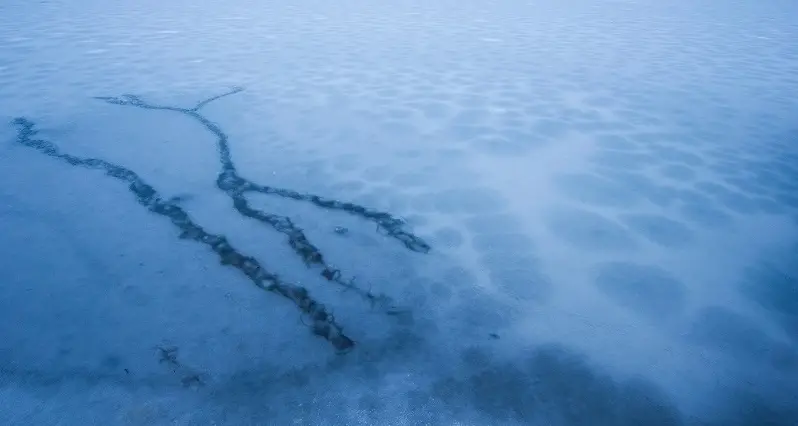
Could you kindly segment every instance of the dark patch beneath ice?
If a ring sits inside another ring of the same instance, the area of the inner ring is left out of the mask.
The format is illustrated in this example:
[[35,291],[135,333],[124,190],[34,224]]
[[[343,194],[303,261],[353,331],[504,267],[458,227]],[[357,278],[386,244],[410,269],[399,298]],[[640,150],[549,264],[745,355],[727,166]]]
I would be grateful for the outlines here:
[[600,167],[605,167],[613,169],[634,170],[641,170],[659,162],[656,158],[648,154],[640,153],[607,150],[598,152],[590,159],[592,163]]
[[768,197],[763,196],[759,197],[752,197],[752,201],[756,206],[757,209],[764,213],[774,215],[780,215],[785,214],[788,210],[785,206],[779,203],[775,199]]
[[482,260],[482,264],[492,269],[529,269],[536,268],[539,262],[532,254],[531,252],[505,252],[495,251],[493,252],[485,252],[480,255],[480,259]]
[[384,182],[389,180],[393,173],[391,168],[386,166],[373,166],[365,169],[362,173],[362,177],[367,180],[371,182]]
[[557,208],[549,211],[544,220],[549,231],[555,236],[568,243],[585,250],[598,250],[629,251],[638,246],[631,233],[618,223],[599,214],[588,210],[577,208]]
[[447,334],[458,335],[469,338],[483,337],[511,326],[519,320],[519,312],[508,309],[506,305],[496,302],[494,298],[478,291],[463,292],[459,293],[461,305],[447,317]]
[[733,220],[732,216],[724,211],[716,208],[712,202],[708,200],[698,199],[683,202],[680,209],[682,216],[687,220],[701,227],[710,229],[723,228],[732,224]]
[[[413,197],[409,202],[409,207],[416,213],[431,213],[437,211],[437,196],[433,193],[423,193]],[[371,198],[358,197],[357,201],[364,203],[370,202],[375,203],[372,200],[376,199],[376,194],[372,194]]]
[[528,252],[534,249],[534,243],[532,239],[523,234],[507,232],[507,233],[489,233],[475,235],[472,239],[472,244],[475,249],[482,253],[501,252],[508,252],[519,253]]
[[569,126],[566,122],[549,119],[539,119],[532,127],[533,133],[543,135],[549,137],[559,137],[564,135],[569,130]]
[[746,269],[738,285],[740,292],[749,299],[764,309],[766,313],[784,328],[786,335],[798,342],[798,263],[794,260],[798,258],[798,245],[795,250],[786,254],[786,260],[780,264],[769,259],[764,259]]
[[724,185],[713,182],[705,181],[699,181],[694,183],[694,188],[699,191],[705,194],[710,195],[716,195],[729,192],[731,190]]
[[523,250],[518,252],[497,250],[483,253],[481,257],[482,263],[486,268],[492,284],[502,289],[511,296],[524,299],[536,300],[541,302],[547,300],[552,290],[550,279],[543,273],[540,263],[532,254],[524,254]]
[[525,300],[530,300],[542,303],[548,300],[552,290],[552,286],[550,281],[538,268],[491,268],[488,273],[491,283],[501,289],[508,295],[515,298]]
[[449,283],[448,285],[442,282],[434,281],[430,286],[430,294],[434,297],[439,301],[443,301],[445,302],[451,299],[453,294],[452,285],[458,285],[458,283]]
[[492,214],[478,215],[467,218],[465,223],[469,230],[475,234],[490,234],[500,232],[509,232],[510,230],[520,228],[520,221],[515,217],[506,213],[496,213]]
[[458,230],[451,227],[443,227],[434,232],[430,241],[437,246],[451,248],[456,248],[461,246],[464,241],[464,235]]
[[718,306],[710,306],[702,309],[697,315],[687,336],[694,343],[722,352],[735,358],[758,364],[767,364],[775,368],[791,370],[798,366],[796,352],[789,346],[773,339],[755,325],[753,321],[729,309]]
[[477,277],[471,271],[459,266],[451,267],[442,272],[442,276],[443,282],[449,283],[456,288],[464,291],[474,287],[477,283]]
[[778,193],[774,195],[774,198],[781,204],[791,209],[798,209],[798,196],[794,191],[789,193]]
[[661,267],[629,262],[607,262],[598,266],[594,282],[599,290],[619,305],[649,320],[661,321],[681,314],[685,307],[687,296],[687,288],[685,284],[667,271]]
[[511,139],[504,137],[492,136],[473,139],[470,144],[476,151],[496,156],[504,156],[508,157],[519,156],[527,153],[532,148],[532,144],[528,144],[523,140]]
[[666,395],[652,383],[642,379],[619,381],[590,365],[585,358],[569,350],[556,346],[545,346],[531,351],[525,361],[518,363],[489,363],[489,357],[469,354],[476,362],[469,362],[468,375],[451,377],[437,381],[433,387],[433,395],[446,403],[459,418],[459,412],[475,409],[498,424],[518,421],[524,424],[551,424],[605,426],[667,426],[684,424],[681,415]]
[[666,207],[672,204],[677,198],[679,192],[676,188],[653,181],[652,179],[638,172],[607,169],[600,169],[598,173],[637,194],[642,198],[660,207]]
[[499,212],[503,211],[507,207],[507,202],[497,192],[484,188],[461,188],[445,190],[437,193],[434,197],[434,205],[439,212],[446,213],[479,214]]
[[758,206],[754,199],[748,196],[735,192],[728,192],[726,193],[722,193],[715,196],[719,203],[730,210],[740,214],[749,215],[754,214],[758,212]]
[[794,192],[798,191],[798,169],[794,169],[795,165],[791,166],[776,163],[778,164],[769,164],[767,169],[760,169],[752,171],[753,177],[753,181],[765,188],[777,191],[781,191]]
[[793,426],[798,425],[798,400],[788,405],[774,403],[747,390],[733,390],[730,394],[726,402],[721,410],[715,413],[710,420],[701,422],[699,426]]
[[475,137],[492,134],[494,130],[489,126],[484,124],[466,123],[454,123],[447,129],[452,138],[456,140],[468,140]]
[[686,226],[682,223],[660,215],[640,213],[620,215],[619,220],[628,227],[649,240],[657,244],[667,247],[683,247],[689,245],[693,240],[693,232]]
[[408,172],[404,173],[400,173],[394,176],[390,183],[399,187],[420,187],[430,184],[428,183],[432,180],[432,176],[426,173],[420,172]]
[[606,179],[598,175],[583,173],[559,174],[553,178],[553,184],[559,193],[573,200],[589,205],[615,207],[632,207],[642,199],[639,193],[620,183]]
[[666,161],[683,164],[689,166],[702,166],[705,162],[701,157],[697,155],[681,149],[669,146],[657,145],[653,145],[649,147],[652,154],[661,161]]
[[744,169],[738,162],[731,160],[720,160],[705,166],[710,170],[725,178],[730,177],[738,177],[744,174]]
[[767,193],[771,192],[768,188],[761,185],[756,181],[748,176],[728,176],[723,179],[728,185],[740,192],[752,195]]
[[695,179],[696,175],[695,171],[691,168],[685,165],[679,164],[672,164],[661,167],[661,174],[666,177],[676,181],[685,182]]
[[596,137],[596,142],[599,148],[609,150],[632,151],[638,149],[638,144],[624,137],[617,135],[610,134],[608,135],[603,135]]
[[679,189],[674,192],[677,194],[677,198],[684,203],[704,204],[711,205],[716,205],[714,199],[700,192],[690,189]]

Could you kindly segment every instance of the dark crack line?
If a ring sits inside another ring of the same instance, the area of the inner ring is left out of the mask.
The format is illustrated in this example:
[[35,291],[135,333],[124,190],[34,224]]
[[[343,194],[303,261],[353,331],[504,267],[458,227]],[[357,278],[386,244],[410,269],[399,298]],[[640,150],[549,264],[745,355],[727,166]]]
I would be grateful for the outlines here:
[[186,211],[174,202],[161,196],[157,191],[134,172],[126,168],[101,159],[91,158],[83,158],[60,152],[59,148],[51,142],[34,138],[37,133],[33,122],[25,118],[16,118],[13,122],[17,129],[17,143],[36,150],[48,156],[65,162],[73,166],[104,171],[109,176],[129,184],[128,188],[135,196],[138,203],[152,212],[168,218],[181,231],[180,238],[202,243],[211,248],[219,257],[222,264],[237,268],[242,272],[258,287],[264,290],[278,294],[293,302],[300,311],[312,319],[310,326],[313,333],[328,340],[338,351],[349,351],[356,343],[343,333],[342,327],[336,323],[333,317],[322,304],[313,299],[305,288],[282,280],[279,276],[265,270],[255,258],[243,254],[233,247],[224,236],[210,233],[190,218]]
[[[217,137],[217,146],[222,166],[221,174],[229,173],[239,186],[242,193],[251,192],[257,192],[311,203],[322,209],[346,211],[351,214],[374,222],[390,236],[400,241],[410,250],[426,254],[431,248],[423,239],[403,229],[405,221],[388,213],[355,204],[281,188],[257,184],[239,176],[231,156],[228,136],[214,123],[199,113],[199,109],[216,100],[241,92],[243,88],[237,87],[225,93],[211,97],[198,103],[194,108],[189,109],[185,108],[157,105],[146,102],[136,95],[126,94],[116,97],[95,97],[110,104],[131,106],[151,110],[162,110],[182,113],[196,120]],[[228,188],[219,188],[227,192]]]
[[242,87],[235,87],[227,92],[211,97],[199,102],[191,111],[198,111],[205,106],[210,103],[214,101],[222,98],[228,96],[238,93],[244,90]]
[[340,270],[333,267],[326,262],[321,251],[311,243],[303,231],[288,217],[261,211],[251,207],[246,197],[246,193],[261,193],[310,203],[322,209],[343,211],[372,221],[387,235],[401,242],[410,250],[422,253],[428,253],[431,247],[419,237],[402,229],[406,222],[388,213],[379,211],[352,203],[270,186],[257,184],[242,177],[238,173],[231,156],[228,137],[220,127],[198,112],[203,107],[216,100],[241,92],[243,88],[237,88],[201,101],[192,109],[151,104],[134,95],[126,94],[116,97],[96,97],[110,104],[130,106],[150,110],[159,110],[177,112],[196,120],[217,137],[217,148],[221,165],[221,172],[217,175],[216,186],[231,198],[235,209],[242,215],[268,225],[287,236],[289,244],[297,255],[301,257],[306,265],[320,267],[322,276],[327,280],[335,283],[348,291],[352,291],[371,303],[372,307],[376,304],[392,313],[398,312],[387,295],[381,294],[377,295],[356,285],[353,279],[344,279]]

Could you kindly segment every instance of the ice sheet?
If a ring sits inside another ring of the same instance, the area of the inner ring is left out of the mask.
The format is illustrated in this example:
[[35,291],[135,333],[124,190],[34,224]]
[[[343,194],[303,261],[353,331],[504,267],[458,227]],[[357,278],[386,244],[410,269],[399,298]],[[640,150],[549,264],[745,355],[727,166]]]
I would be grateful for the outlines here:
[[798,4],[790,1],[520,0],[468,1],[193,1],[6,0],[0,3],[0,369],[0,423],[10,425],[310,424],[317,425],[798,425],[798,76]]

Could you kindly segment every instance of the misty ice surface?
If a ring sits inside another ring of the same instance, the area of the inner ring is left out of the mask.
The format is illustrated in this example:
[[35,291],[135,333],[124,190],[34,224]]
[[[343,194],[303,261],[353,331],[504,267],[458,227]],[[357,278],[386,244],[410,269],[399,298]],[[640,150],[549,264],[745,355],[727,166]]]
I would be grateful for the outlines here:
[[[798,425],[798,38],[798,3],[791,1],[584,0],[210,1],[5,0],[0,3],[0,355],[0,423],[7,425],[311,424],[316,425]],[[215,182],[220,171],[217,136],[187,114],[112,104],[95,98],[132,94],[159,105],[185,109],[237,86],[245,90],[204,105],[199,113],[223,131],[239,174],[254,182],[354,203],[394,214],[433,246],[429,253],[412,252],[363,218],[264,193],[249,196],[251,207],[290,218],[343,275],[365,290],[386,295],[412,314],[395,316],[326,280],[293,253],[285,234],[239,214]],[[139,204],[126,183],[23,146],[15,117],[35,123],[35,137],[74,157],[101,159],[133,171],[210,232],[220,235],[282,279],[304,287],[331,312],[357,346],[344,355],[309,330],[309,319],[286,299],[259,289],[205,246],[183,238],[173,224]]]

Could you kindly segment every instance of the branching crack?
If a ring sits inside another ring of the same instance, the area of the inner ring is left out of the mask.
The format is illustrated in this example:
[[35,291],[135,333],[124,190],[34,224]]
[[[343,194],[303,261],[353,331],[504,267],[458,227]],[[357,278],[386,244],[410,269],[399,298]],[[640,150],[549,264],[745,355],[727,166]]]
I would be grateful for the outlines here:
[[189,117],[201,124],[216,137],[217,150],[221,166],[216,182],[217,187],[231,198],[234,208],[242,215],[267,225],[287,236],[289,245],[308,267],[319,268],[321,276],[349,291],[354,292],[374,306],[396,314],[397,310],[389,297],[383,294],[376,295],[369,290],[362,289],[355,284],[354,279],[346,279],[342,277],[342,272],[327,263],[321,251],[311,243],[303,231],[289,217],[261,211],[250,206],[247,193],[258,193],[277,196],[298,201],[308,202],[322,209],[343,211],[376,223],[378,231],[399,241],[407,248],[415,252],[428,253],[431,247],[421,238],[403,229],[406,221],[390,214],[355,204],[292,190],[259,184],[246,179],[239,174],[232,159],[229,144],[229,138],[220,127],[198,112],[213,101],[241,92],[244,88],[236,87],[229,91],[209,98],[200,102],[192,108],[184,108],[152,104],[135,95],[125,94],[118,97],[99,97],[95,98],[111,104],[129,106],[150,110],[157,110],[177,112]]
[[[152,104],[135,95],[126,94],[116,97],[96,97],[109,104],[128,106],[149,110],[170,111],[190,117],[214,135],[221,168],[216,179],[216,186],[231,199],[234,209],[241,215],[269,226],[287,237],[289,245],[308,267],[319,270],[323,278],[366,300],[373,309],[376,305],[391,316],[403,312],[394,305],[389,297],[358,286],[353,278],[345,279],[341,271],[327,263],[322,253],[289,217],[263,211],[252,207],[246,195],[257,193],[310,203],[321,209],[342,211],[376,223],[378,232],[396,239],[410,250],[421,253],[428,253],[431,247],[419,237],[404,229],[405,221],[388,213],[351,203],[253,182],[239,175],[231,156],[228,136],[220,127],[201,114],[200,110],[212,102],[243,91],[239,86],[228,91],[201,101],[191,108],[185,108]],[[244,255],[232,246],[224,236],[210,233],[190,218],[180,205],[179,198],[163,198],[155,189],[130,169],[101,159],[79,157],[61,152],[54,143],[35,137],[37,133],[33,122],[25,118],[16,118],[13,123],[17,128],[17,142],[73,166],[104,171],[107,175],[126,183],[140,204],[154,213],[169,218],[174,225],[180,229],[180,238],[200,242],[211,248],[219,257],[221,263],[239,269],[258,287],[291,300],[301,312],[301,316],[309,318],[313,333],[327,339],[338,351],[346,351],[354,347],[354,341],[345,335],[325,306],[313,299],[305,288],[285,281],[273,273],[266,271],[254,257]]]
[[305,288],[285,281],[278,276],[265,270],[255,258],[245,255],[232,246],[224,236],[210,233],[197,223],[175,202],[161,196],[157,190],[146,182],[133,171],[122,166],[100,159],[79,157],[62,152],[54,143],[35,137],[37,133],[33,122],[25,118],[17,118],[12,122],[17,128],[16,142],[24,146],[32,148],[48,156],[65,162],[73,166],[104,171],[109,176],[126,183],[139,204],[156,214],[166,217],[181,231],[180,238],[196,241],[210,247],[219,257],[222,264],[237,268],[242,272],[259,288],[280,295],[293,302],[296,307],[311,320],[310,327],[313,333],[326,339],[339,351],[347,351],[354,347],[354,341],[345,335],[341,326],[336,323],[323,304],[313,299]]

